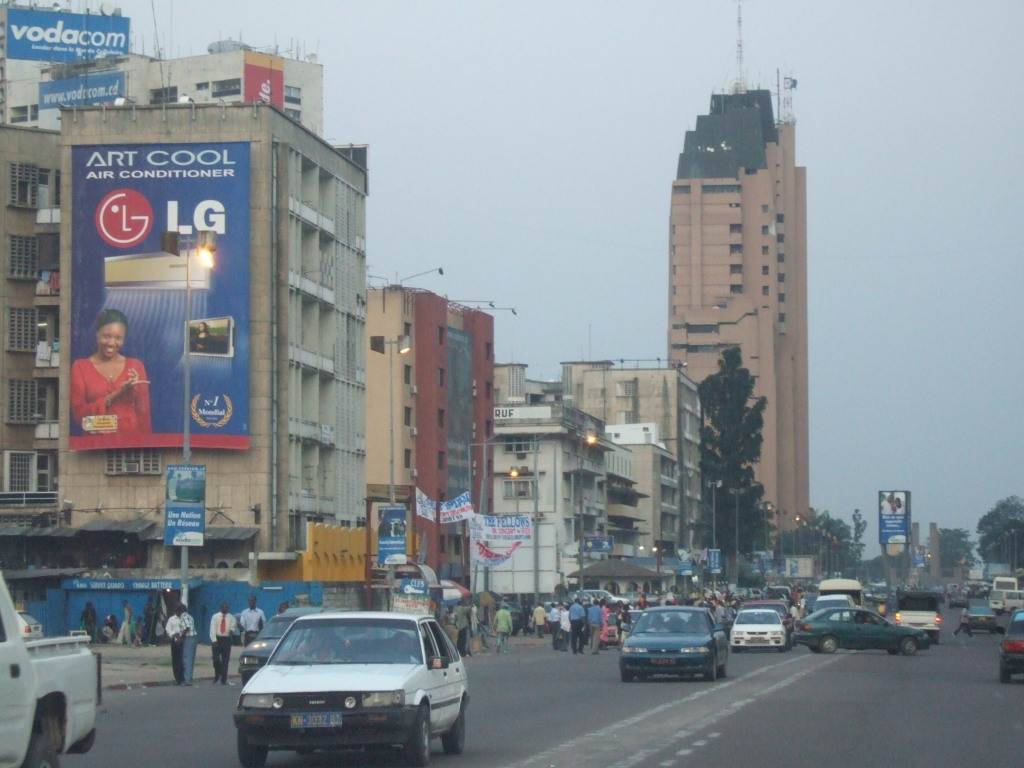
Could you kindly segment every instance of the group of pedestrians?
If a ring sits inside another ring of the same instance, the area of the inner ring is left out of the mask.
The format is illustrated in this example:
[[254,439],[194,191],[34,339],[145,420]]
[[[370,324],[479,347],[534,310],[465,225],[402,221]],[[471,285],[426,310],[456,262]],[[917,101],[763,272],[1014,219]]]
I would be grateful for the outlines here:
[[628,608],[622,605],[617,615],[604,599],[598,602],[587,601],[585,605],[578,597],[570,603],[562,602],[554,603],[544,617],[542,605],[534,611],[534,623],[539,636],[545,623],[552,638],[552,650],[568,652],[571,648],[573,654],[583,654],[589,649],[591,654],[598,654],[602,645],[602,639],[606,634],[613,615],[616,624],[629,623]]
[[481,650],[488,650],[492,636],[496,641],[496,652],[501,653],[509,653],[509,640],[513,631],[513,622],[509,604],[502,602],[495,611],[490,604],[482,606],[483,611],[467,597],[454,608],[451,620],[456,631],[456,646],[461,656],[473,656],[473,639],[479,639]]

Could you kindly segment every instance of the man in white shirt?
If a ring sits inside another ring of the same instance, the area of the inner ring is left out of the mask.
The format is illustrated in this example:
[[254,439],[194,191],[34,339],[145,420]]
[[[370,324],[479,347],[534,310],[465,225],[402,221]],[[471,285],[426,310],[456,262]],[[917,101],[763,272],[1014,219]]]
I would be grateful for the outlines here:
[[568,651],[569,641],[572,629],[569,611],[567,606],[564,603],[560,605],[559,613],[560,641],[560,650],[564,651]]
[[227,602],[221,602],[220,611],[211,617],[210,631],[215,679],[214,684],[218,682],[227,686],[227,677],[230,660],[232,635],[236,634],[238,630],[238,624],[234,615],[230,613]]
[[248,645],[262,629],[265,623],[266,619],[264,612],[256,604],[256,599],[255,595],[251,595],[248,599],[248,608],[242,611],[239,617],[239,622],[243,635],[243,646]]
[[183,659],[183,651],[184,629],[180,616],[184,609],[183,605],[179,604],[172,615],[166,620],[165,631],[170,641],[172,670],[176,686],[184,683]]
[[187,605],[181,604],[181,611],[179,618],[181,622],[183,639],[182,650],[182,658],[184,685],[191,686],[193,681],[195,657],[198,644],[198,634],[196,630],[194,619],[188,611]]

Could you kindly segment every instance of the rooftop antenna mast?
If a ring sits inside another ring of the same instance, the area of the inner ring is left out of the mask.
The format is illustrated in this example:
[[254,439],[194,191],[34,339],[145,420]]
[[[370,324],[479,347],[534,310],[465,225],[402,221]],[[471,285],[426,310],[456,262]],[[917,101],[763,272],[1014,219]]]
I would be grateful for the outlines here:
[[744,75],[743,58],[742,17],[742,0],[737,0],[737,33],[736,48],[737,78],[734,84],[733,92],[739,94],[746,93],[746,87]]

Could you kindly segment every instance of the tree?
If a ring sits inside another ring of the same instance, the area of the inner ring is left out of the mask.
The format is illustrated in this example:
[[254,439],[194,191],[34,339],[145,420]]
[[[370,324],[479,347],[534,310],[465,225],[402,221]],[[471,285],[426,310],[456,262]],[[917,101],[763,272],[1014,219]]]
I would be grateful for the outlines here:
[[1011,496],[997,502],[978,522],[977,531],[979,537],[978,550],[987,562],[1020,562],[1021,558],[1018,548],[1024,541],[1024,500],[1017,496]]
[[971,567],[976,561],[973,553],[974,545],[970,538],[970,531],[960,528],[939,528],[939,557],[943,572],[947,572],[951,575],[953,569],[959,566]]
[[[717,510],[715,523],[718,544],[735,542],[735,499],[732,491],[738,491],[739,511],[739,550],[744,553],[751,553],[755,542],[763,541],[765,512],[759,506],[764,488],[754,480],[754,465],[761,459],[763,416],[767,403],[765,397],[753,398],[755,379],[742,364],[742,356],[738,347],[730,347],[723,352],[718,365],[719,371],[707,378],[698,386],[704,418],[701,430],[701,473],[706,482],[705,494],[706,500],[705,519],[701,527],[706,547],[711,545],[710,513],[713,506]],[[728,552],[732,547],[721,547]]]
[[865,545],[863,538],[867,527],[867,523],[859,509],[855,509],[853,515],[853,540],[851,550],[855,565],[859,567],[863,559]]

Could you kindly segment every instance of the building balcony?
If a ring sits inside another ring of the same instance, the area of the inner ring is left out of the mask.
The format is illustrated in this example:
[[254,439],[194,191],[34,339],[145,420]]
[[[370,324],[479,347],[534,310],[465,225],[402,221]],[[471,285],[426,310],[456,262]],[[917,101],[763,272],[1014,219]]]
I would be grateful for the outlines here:
[[59,375],[60,357],[58,343],[40,342],[36,345],[35,362],[35,367],[33,373],[34,377],[39,378],[47,378],[51,377],[55,378]]
[[308,202],[297,199],[293,197],[289,197],[289,210],[305,222],[313,226],[334,236],[336,231],[336,225],[334,219],[324,215]]
[[306,274],[315,275],[319,274],[315,272],[305,273],[301,274],[291,270],[288,270],[288,283],[290,288],[310,297],[334,307],[336,302],[336,295],[335,290],[307,277]]
[[335,446],[335,429],[333,425],[307,420],[289,417],[289,436],[303,441],[314,442],[324,445]]
[[289,344],[289,362],[304,368],[315,370],[321,373],[333,376],[335,371],[335,364],[333,359],[308,350],[296,344]]
[[56,507],[58,503],[58,492],[40,491],[38,492],[0,492],[0,508],[25,507]]
[[42,270],[40,274],[35,286],[36,305],[48,305],[45,299],[53,299],[52,305],[58,305],[61,285],[60,280],[60,272],[56,270]]

